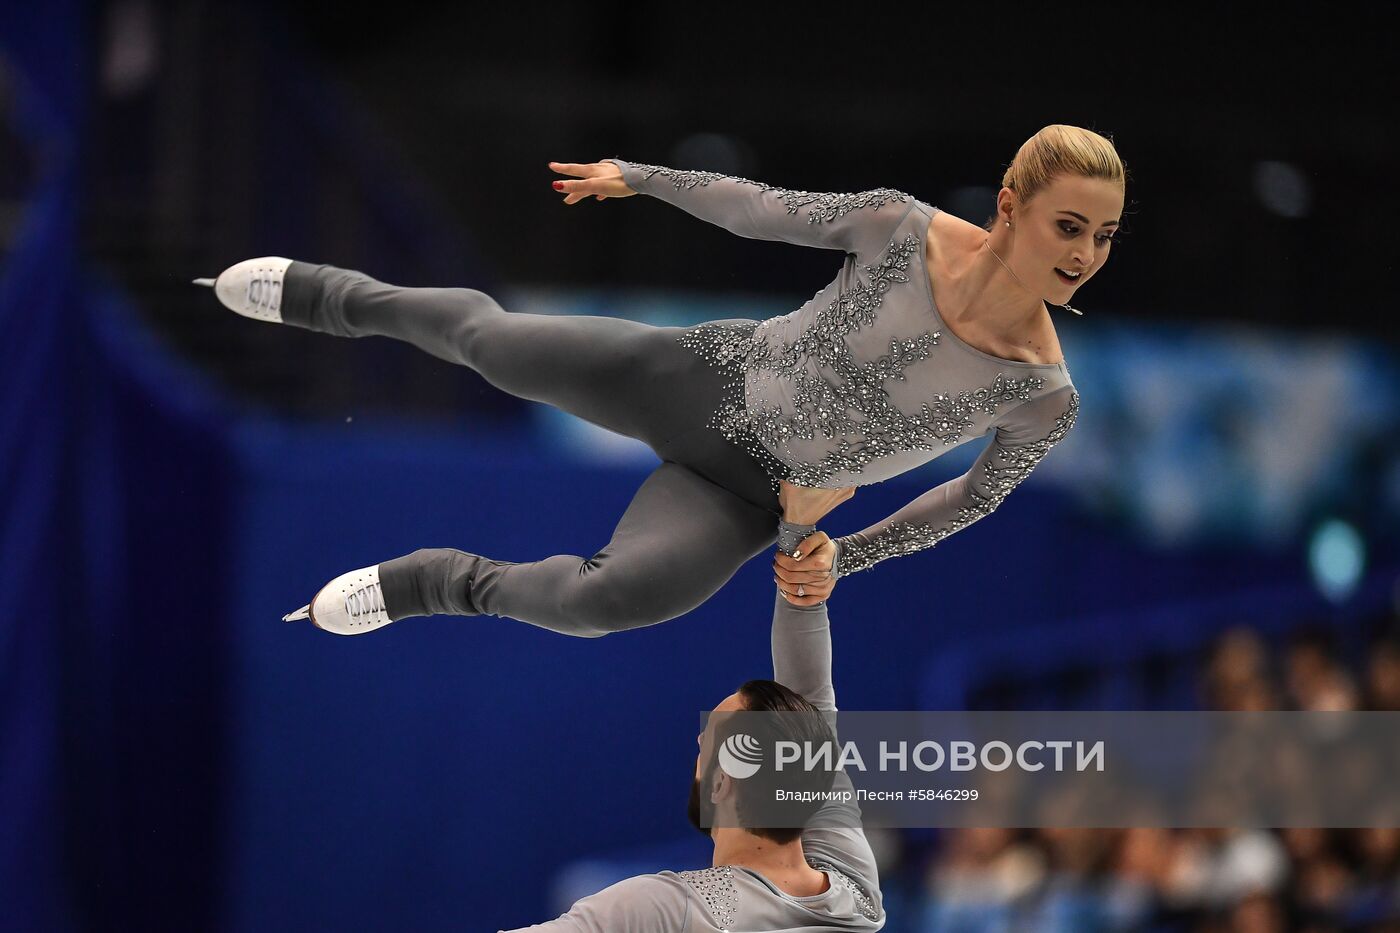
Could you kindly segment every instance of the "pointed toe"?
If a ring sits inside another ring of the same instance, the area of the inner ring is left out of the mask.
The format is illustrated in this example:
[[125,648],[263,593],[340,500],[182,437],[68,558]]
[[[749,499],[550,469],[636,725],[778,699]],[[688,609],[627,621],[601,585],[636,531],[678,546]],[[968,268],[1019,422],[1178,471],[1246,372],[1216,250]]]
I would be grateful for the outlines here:
[[379,579],[378,564],[343,574],[328,582],[307,606],[292,615],[299,618],[303,612],[317,628],[339,635],[359,635],[382,628],[392,622],[386,610],[383,592]]
[[282,323],[281,309],[284,276],[293,260],[282,257],[260,257],[239,262],[225,270],[215,279],[195,279],[195,283],[211,287],[222,304],[239,314],[253,319],[276,323]]

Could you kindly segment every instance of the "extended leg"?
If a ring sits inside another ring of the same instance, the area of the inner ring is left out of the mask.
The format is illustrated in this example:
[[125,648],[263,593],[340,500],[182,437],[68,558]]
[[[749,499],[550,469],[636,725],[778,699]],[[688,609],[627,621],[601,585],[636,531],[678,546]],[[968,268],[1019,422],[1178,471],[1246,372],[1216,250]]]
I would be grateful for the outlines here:
[[658,623],[689,612],[721,588],[745,562],[776,542],[778,517],[673,462],[663,462],[643,483],[619,522],[608,545],[590,558],[560,555],[529,563],[497,561],[454,549],[424,549],[378,565],[387,611],[392,619],[440,613],[464,615],[485,614],[508,617],[570,635],[589,637]]
[[718,388],[691,351],[675,343],[681,328],[654,326],[619,318],[506,312],[489,294],[470,288],[404,288],[383,283],[357,271],[294,261],[286,271],[281,315],[286,323],[341,336],[382,335],[404,340],[441,359],[471,367],[493,385],[520,398],[546,403],[603,427],[656,446],[668,438],[703,421],[715,404]]

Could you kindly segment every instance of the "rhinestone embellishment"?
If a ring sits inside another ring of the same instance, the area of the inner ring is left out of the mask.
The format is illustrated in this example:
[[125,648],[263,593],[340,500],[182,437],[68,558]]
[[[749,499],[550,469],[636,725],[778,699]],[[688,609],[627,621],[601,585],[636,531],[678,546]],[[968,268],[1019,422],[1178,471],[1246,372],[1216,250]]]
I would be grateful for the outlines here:
[[1076,421],[1079,407],[1079,394],[1072,391],[1067,410],[1056,419],[1055,426],[1047,436],[1031,444],[998,448],[995,454],[983,464],[985,475],[982,484],[988,490],[984,494],[970,477],[967,486],[969,504],[962,506],[951,520],[937,527],[928,522],[894,522],[870,539],[859,533],[841,537],[838,560],[838,574],[842,576],[865,569],[889,557],[903,555],[932,546],[994,511],[1004,500],[1031,472],[1048,451],[1068,433]]
[[875,210],[888,203],[906,203],[911,196],[895,189],[881,188],[855,193],[813,192],[782,188],[741,177],[712,172],[692,170],[678,170],[665,167],[640,163],[630,163],[632,167],[644,173],[647,179],[659,174],[678,189],[705,186],[713,181],[726,180],[755,186],[766,192],[772,192],[786,207],[789,214],[796,214],[801,208],[807,208],[809,225],[833,221],[853,210],[868,207]]
[[[883,384],[890,380],[904,381],[908,365],[928,358],[942,335],[941,331],[890,340],[889,352],[863,363],[853,359],[846,336],[874,323],[885,294],[897,284],[908,283],[911,259],[922,246],[919,238],[910,234],[901,241],[891,240],[881,261],[865,266],[866,280],[840,292],[794,340],[774,345],[756,322],[711,322],[691,328],[678,339],[728,376],[722,401],[708,425],[758,458],[771,473],[791,439],[812,440],[818,435],[836,441],[835,448],[814,463],[790,455],[782,457],[775,479],[816,488],[841,473],[859,474],[871,461],[908,449],[930,450],[956,442],[971,420],[950,420],[949,411],[987,410],[1011,393],[1024,398],[1041,384],[997,385],[974,396],[966,393],[951,401],[940,396],[910,416],[895,406]],[[743,385],[750,372],[760,381],[787,380],[793,385],[791,412],[770,406],[749,410]]]
[[[706,424],[759,462],[776,494],[782,481],[809,487],[857,483],[871,463],[908,451],[934,451],[958,444],[983,429],[979,416],[995,417],[1046,389],[1046,380],[1034,375],[1018,378],[998,372],[990,384],[950,394],[939,393],[905,411],[892,399],[889,384],[908,381],[907,368],[931,357],[944,335],[940,329],[893,336],[882,349],[853,355],[851,334],[873,328],[889,290],[923,280],[919,261],[925,241],[915,233],[895,234],[875,261],[867,263],[855,256],[857,275],[842,277],[843,286],[791,340],[780,336],[771,321],[713,321],[687,328],[677,339],[724,375],[721,399]],[[979,482],[967,481],[968,503],[948,522],[894,522],[869,540],[860,534],[840,538],[839,574],[865,569],[882,559],[928,547],[993,511],[1073,424],[1079,397],[1074,393],[1068,410],[1048,437],[1034,444],[996,449]],[[702,187],[718,180],[736,181],[774,193],[792,215],[806,207],[810,224],[829,222],[855,210],[908,201],[910,196],[891,188],[848,194],[795,191],[714,172],[688,171],[631,163],[648,178],[658,174],[678,189]],[[756,401],[771,394],[784,398],[777,404]]]
[[855,902],[857,910],[865,919],[873,921],[878,920],[879,912],[873,901],[855,880],[851,878],[831,863],[824,860],[808,858],[808,864],[816,870],[829,872],[835,879],[839,883],[849,890]]
[[705,904],[714,918],[716,925],[722,929],[727,929],[733,921],[738,905],[738,892],[733,876],[733,870],[728,864],[705,869],[687,870],[678,872],[679,877],[692,887]]

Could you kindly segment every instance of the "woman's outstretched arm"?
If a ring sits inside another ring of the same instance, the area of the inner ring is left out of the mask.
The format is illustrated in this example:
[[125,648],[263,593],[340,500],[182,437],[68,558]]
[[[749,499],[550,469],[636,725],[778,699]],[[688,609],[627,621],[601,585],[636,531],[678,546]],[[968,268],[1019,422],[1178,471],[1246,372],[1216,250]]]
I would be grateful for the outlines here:
[[1072,386],[1068,386],[1018,407],[996,431],[996,436],[965,474],[933,488],[887,518],[859,532],[834,539],[837,551],[833,573],[837,578],[869,568],[881,560],[925,549],[991,513],[1030,473],[1047,452],[1069,432],[1077,417],[1079,397]]
[[913,204],[913,196],[887,187],[852,193],[828,193],[793,190],[714,172],[675,169],[612,158],[601,161],[616,165],[630,190],[657,198],[742,237],[785,242],[798,245],[841,250],[868,264],[884,250],[893,232]]

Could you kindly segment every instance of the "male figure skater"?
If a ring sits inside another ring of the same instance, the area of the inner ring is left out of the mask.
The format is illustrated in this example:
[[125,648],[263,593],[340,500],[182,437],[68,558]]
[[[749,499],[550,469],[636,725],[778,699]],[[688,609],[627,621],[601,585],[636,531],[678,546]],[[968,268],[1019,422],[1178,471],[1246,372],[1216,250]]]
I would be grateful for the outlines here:
[[[712,716],[700,743],[688,814],[692,824],[714,841],[713,867],[675,872],[669,870],[628,878],[578,901],[560,918],[511,933],[660,933],[733,930],[760,931],[877,931],[885,922],[875,858],[859,823],[859,810],[855,802],[826,801],[802,829],[749,829],[727,820],[701,826],[702,797],[715,809],[731,813],[740,786],[714,760],[716,717]],[[784,524],[775,561],[778,588],[771,630],[773,680],[750,680],[714,707],[716,715],[735,711],[836,712],[827,602],[797,596],[799,582],[828,572],[835,550],[823,532],[803,538],[813,527]],[[853,786],[847,774],[837,771],[830,789],[850,791]],[[800,539],[800,548],[782,545]]]

